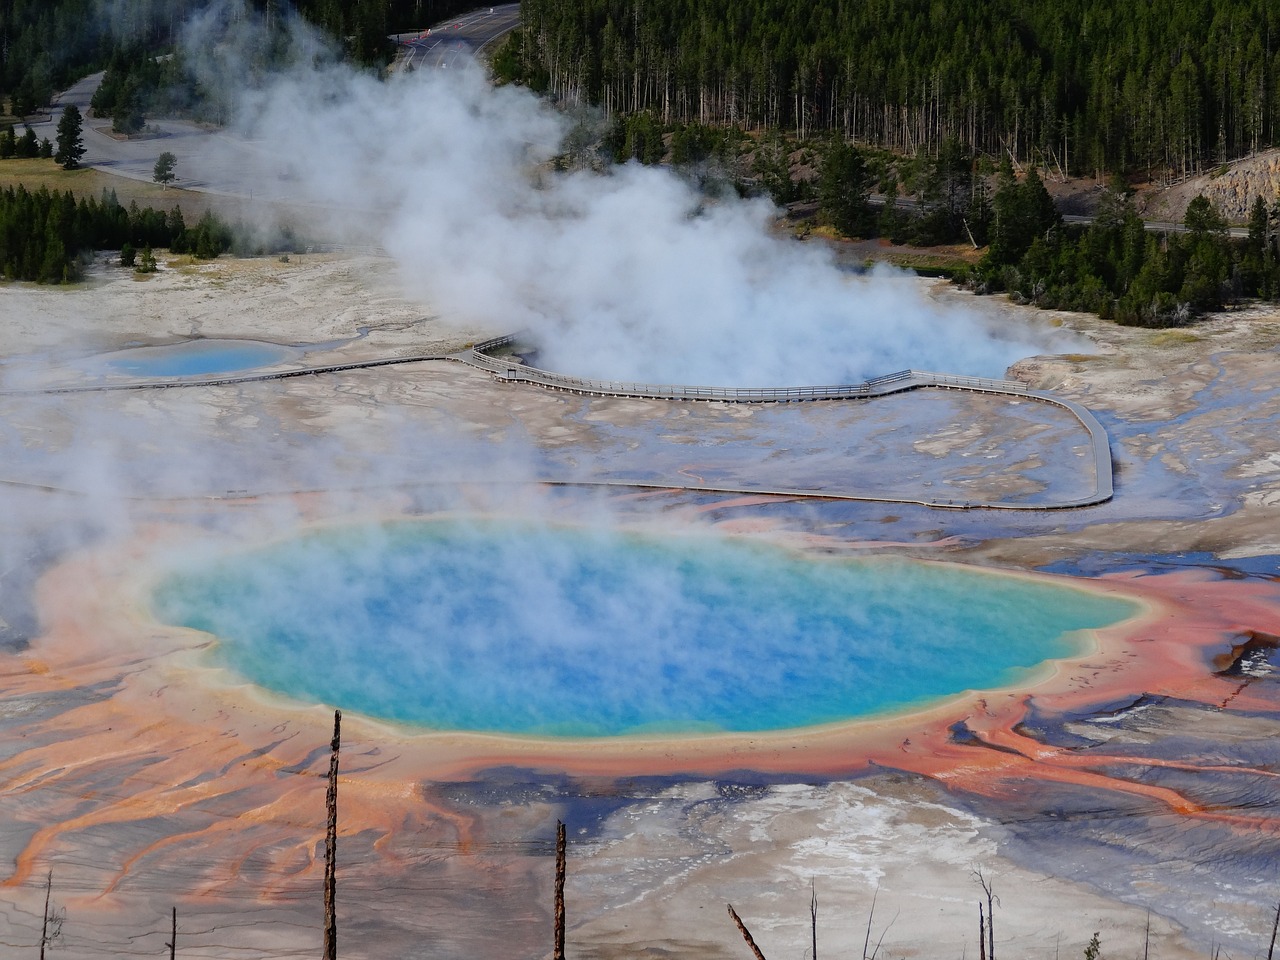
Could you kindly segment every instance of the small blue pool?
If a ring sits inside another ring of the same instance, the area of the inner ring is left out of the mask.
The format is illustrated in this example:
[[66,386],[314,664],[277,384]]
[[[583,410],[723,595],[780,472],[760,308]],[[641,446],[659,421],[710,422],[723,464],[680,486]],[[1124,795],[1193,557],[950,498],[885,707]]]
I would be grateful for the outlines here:
[[259,341],[224,339],[197,339],[169,345],[133,348],[98,356],[92,361],[96,372],[140,377],[165,378],[195,376],[242,371],[276,364],[296,356],[297,348]]

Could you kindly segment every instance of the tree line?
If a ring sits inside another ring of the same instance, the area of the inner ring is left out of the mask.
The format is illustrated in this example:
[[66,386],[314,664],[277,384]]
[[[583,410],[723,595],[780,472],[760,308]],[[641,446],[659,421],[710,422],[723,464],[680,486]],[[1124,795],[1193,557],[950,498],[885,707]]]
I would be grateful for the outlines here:
[[85,257],[98,249],[129,250],[163,248],[209,260],[229,250],[240,249],[254,252],[261,247],[244,228],[229,225],[209,211],[192,226],[187,225],[181,209],[176,206],[166,212],[132,203],[122,206],[113,190],[104,190],[99,198],[76,199],[69,191],[52,191],[44,187],[31,191],[21,185],[0,190],[0,276],[7,281],[22,280],[56,284],[80,279]]
[[[1280,300],[1280,200],[1256,199],[1249,214],[1247,238],[1232,238],[1225,220],[1202,195],[1190,203],[1180,232],[1148,232],[1125,179],[1112,176],[1091,224],[1066,224],[1035,165],[1018,176],[1008,155],[998,164],[977,155],[956,136],[944,140],[934,155],[903,156],[856,146],[837,132],[799,142],[776,131],[750,137],[737,128],[704,126],[696,122],[664,125],[655,112],[613,116],[592,152],[563,158],[561,164],[667,163],[711,194],[769,195],[804,233],[819,225],[841,237],[886,237],[896,244],[925,247],[958,243],[984,250],[976,264],[941,268],[941,272],[981,293],[1007,292],[1016,301],[1047,308],[1086,311],[1133,326],[1177,326],[1243,298]],[[898,203],[900,189],[913,196],[909,204]]]
[[987,156],[1009,155],[1016,163],[1036,161],[1071,174],[1139,170],[1158,176],[1180,178],[1276,143],[1280,124],[1280,8],[1266,0],[1156,0],[1142,4],[1115,4],[1101,0],[983,0],[951,4],[927,0],[522,0],[523,29],[507,55],[526,81],[562,98],[600,105],[608,114],[652,110],[664,123],[685,122],[788,130],[800,138],[832,130],[857,143],[900,153],[936,152],[950,137]]
[[1160,234],[1147,231],[1122,183],[1111,185],[1093,222],[1086,226],[1065,225],[1034,168],[1019,182],[1006,167],[991,206],[988,249],[977,265],[962,278],[980,292],[1008,291],[1018,301],[1046,308],[1085,311],[1129,325],[1152,327],[1182,326],[1205,312],[1219,310],[1229,302],[1247,298],[1280,299],[1280,251],[1276,240],[1280,227],[1280,201],[1269,205],[1260,197],[1254,201],[1245,238],[1231,239],[1226,222],[1202,195],[1192,200],[1186,213],[1183,232]]
[[1226,221],[1205,197],[1198,196],[1188,205],[1181,232],[1151,233],[1135,209],[1132,193],[1122,178],[1113,177],[1090,224],[1067,224],[1034,165],[1020,179],[1007,156],[991,179],[980,175],[968,149],[954,139],[945,142],[937,155],[912,174],[918,186],[919,206],[905,210],[896,205],[893,189],[879,206],[870,203],[868,191],[880,166],[880,184],[885,182],[884,167],[837,136],[827,149],[811,192],[817,199],[817,218],[845,236],[888,236],[893,242],[926,245],[960,242],[986,249],[976,264],[950,271],[953,279],[981,293],[1007,292],[1016,301],[1044,308],[1090,312],[1127,325],[1162,327],[1183,325],[1230,302],[1251,298],[1280,300],[1280,198],[1269,204],[1259,196],[1252,207],[1246,238],[1231,238]]

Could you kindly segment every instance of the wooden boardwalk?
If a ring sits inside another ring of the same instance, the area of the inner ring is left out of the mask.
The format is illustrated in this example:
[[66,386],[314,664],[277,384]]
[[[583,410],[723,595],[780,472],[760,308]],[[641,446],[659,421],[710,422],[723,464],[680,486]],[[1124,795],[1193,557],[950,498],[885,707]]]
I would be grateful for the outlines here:
[[576,378],[540,369],[493,353],[516,342],[515,334],[486,341],[450,358],[487,370],[503,381],[528,383],[580,395],[621,398],[738,403],[766,403],[865,400],[920,389],[945,389],[1024,398],[1066,409],[1089,433],[1094,467],[1094,490],[1079,498],[1034,504],[940,498],[920,499],[796,490],[769,490],[688,485],[679,486],[602,481],[596,485],[681,489],[719,493],[751,494],[861,501],[906,503],[949,509],[1057,510],[1091,506],[1109,501],[1114,496],[1112,461],[1107,434],[1095,417],[1083,405],[1039,391],[1032,391],[1022,382],[919,371],[909,369],[856,384],[765,388],[744,388],[653,384]]
[[590,380],[537,369],[512,358],[493,355],[516,341],[515,335],[495,338],[458,353],[417,355],[313,366],[279,371],[77,384],[0,390],[0,396],[90,393],[108,391],[179,389],[281,380],[432,361],[461,362],[493,374],[501,382],[532,384],[577,395],[651,400],[738,403],[774,403],[867,400],[918,389],[944,389],[1025,398],[1068,410],[1090,435],[1094,469],[1094,490],[1079,498],[1031,504],[1014,502],[901,497],[796,489],[768,489],[690,484],[670,484],[623,481],[565,481],[550,479],[537,481],[550,485],[616,487],[778,497],[915,504],[939,509],[978,509],[1036,511],[1072,509],[1101,504],[1113,498],[1112,462],[1107,434],[1090,412],[1078,403],[1030,389],[1022,382],[910,370],[905,370],[858,384],[759,388],[743,388]]

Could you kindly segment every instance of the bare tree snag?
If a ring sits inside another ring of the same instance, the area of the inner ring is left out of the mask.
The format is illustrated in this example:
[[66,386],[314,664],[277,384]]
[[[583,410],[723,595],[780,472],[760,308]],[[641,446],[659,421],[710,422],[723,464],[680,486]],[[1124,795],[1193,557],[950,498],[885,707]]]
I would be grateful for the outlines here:
[[169,949],[170,960],[175,960],[176,954],[176,905],[172,910],[171,939],[165,944]]
[[878,955],[884,939],[888,932],[896,921],[897,917],[901,914],[899,910],[882,931],[877,941],[877,945],[872,952],[869,960],[875,960]]
[[327,810],[327,822],[325,852],[323,960],[336,960],[337,955],[336,892],[337,801],[337,790],[339,763],[341,710],[335,710],[333,737],[331,743],[331,753],[326,800]]
[[999,902],[994,893],[992,880],[985,875],[980,867],[973,869],[973,875],[985,894],[986,904],[986,955],[984,960],[995,960],[994,939],[994,904]]
[[979,902],[979,935],[978,942],[980,949],[980,960],[986,960],[986,924],[982,902]]
[[46,890],[46,897],[44,905],[42,929],[40,944],[40,960],[45,960],[45,948],[50,939],[49,934],[52,870],[50,869],[47,875]]
[[987,956],[988,960],[995,960],[994,941],[994,916],[993,897],[990,887],[987,887],[987,897],[988,901],[987,914]]
[[46,947],[51,946],[61,937],[63,924],[65,917],[65,909],[51,899],[52,879],[52,872],[50,868],[46,880],[46,895],[44,907],[40,947],[40,959],[44,960]]
[[869,960],[868,952],[870,949],[870,937],[872,932],[875,909],[878,898],[878,883],[873,894],[873,898],[869,913],[864,942],[863,960]]
[[566,874],[566,855],[567,851],[566,830],[564,823],[558,820],[557,825],[555,887],[554,900],[554,937],[553,960],[565,960],[565,912],[564,889]]
[[748,929],[734,909],[731,904],[727,904],[728,913],[736,924],[741,934],[757,960],[765,960],[764,956],[756,944]]
[[1275,946],[1277,938],[1277,933],[1280,932],[1280,901],[1277,906],[1275,919],[1273,923],[1273,929],[1271,937],[1270,944],[1267,956],[1267,960],[1273,960]]
[[812,955],[811,960],[817,960],[817,910],[816,881],[811,880],[811,902],[810,906],[811,916],[811,935]]

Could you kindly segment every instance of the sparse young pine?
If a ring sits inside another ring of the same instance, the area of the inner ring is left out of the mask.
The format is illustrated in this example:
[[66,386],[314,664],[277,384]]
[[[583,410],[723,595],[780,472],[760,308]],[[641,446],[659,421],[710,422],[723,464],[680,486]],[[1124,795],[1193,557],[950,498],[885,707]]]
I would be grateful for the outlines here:
[[82,137],[82,117],[77,107],[70,103],[64,110],[57,127],[57,150],[53,158],[65,169],[75,169],[86,151]]
[[160,154],[155,163],[153,173],[153,181],[160,184],[165,188],[177,178],[174,169],[177,157],[171,152],[165,151]]

